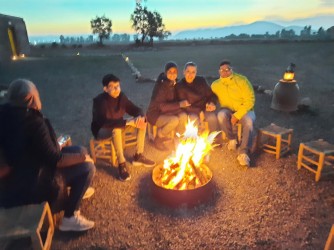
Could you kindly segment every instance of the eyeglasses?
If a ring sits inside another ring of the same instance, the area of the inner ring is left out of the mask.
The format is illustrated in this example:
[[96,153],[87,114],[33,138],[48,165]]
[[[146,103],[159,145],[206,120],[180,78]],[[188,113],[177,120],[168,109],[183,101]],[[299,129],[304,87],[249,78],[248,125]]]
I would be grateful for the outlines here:
[[219,69],[220,72],[228,72],[232,70],[233,69],[229,67],[224,69]]

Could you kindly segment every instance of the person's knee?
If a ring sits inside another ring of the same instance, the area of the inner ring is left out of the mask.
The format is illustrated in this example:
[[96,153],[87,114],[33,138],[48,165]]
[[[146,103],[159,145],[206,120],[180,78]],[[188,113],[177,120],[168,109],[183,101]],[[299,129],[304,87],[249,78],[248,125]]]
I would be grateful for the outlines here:
[[220,123],[224,122],[230,119],[229,118],[229,117],[227,113],[223,111],[219,111],[217,114],[217,118]]
[[247,115],[245,115],[242,120],[242,124],[244,128],[252,129],[254,125],[254,120],[252,119],[253,118]]
[[82,146],[78,146],[77,145],[73,146],[68,146],[63,148],[62,151],[64,153],[75,153],[84,154],[88,154],[88,152],[86,148]]
[[172,126],[174,128],[178,126],[179,122],[180,122],[178,117],[176,116],[171,116],[170,120],[169,121],[170,126]]

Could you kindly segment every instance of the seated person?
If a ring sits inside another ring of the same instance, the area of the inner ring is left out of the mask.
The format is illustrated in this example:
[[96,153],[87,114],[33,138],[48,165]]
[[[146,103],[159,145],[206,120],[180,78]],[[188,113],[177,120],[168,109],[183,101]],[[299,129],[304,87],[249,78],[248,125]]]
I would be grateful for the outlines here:
[[[137,149],[132,164],[135,166],[140,166],[151,167],[155,166],[155,162],[146,158],[143,154],[146,130],[146,119],[142,110],[131,102],[123,92],[121,92],[120,79],[112,74],[106,74],[102,80],[103,88],[104,92],[95,97],[93,101],[93,119],[91,125],[92,132],[95,138],[102,139],[111,138],[114,145],[119,164],[119,180],[124,181],[129,180],[131,177],[126,167],[126,162],[123,151],[122,138],[122,132],[126,126],[132,126],[138,128],[137,141]],[[135,118],[127,120],[123,117],[126,113]]]
[[154,141],[155,147],[159,150],[166,151],[168,150],[164,144],[164,141],[169,134],[174,130],[179,134],[183,134],[185,129],[185,125],[187,121],[187,114],[181,108],[188,106],[187,100],[179,102],[176,97],[176,83],[178,72],[176,63],[172,62],[168,62],[165,66],[165,70],[159,75],[153,90],[151,100],[148,108],[147,115],[148,122],[152,124],[158,126],[157,135]]
[[250,167],[250,159],[248,155],[252,144],[254,124],[256,118],[254,110],[255,96],[253,88],[247,77],[234,72],[229,61],[220,62],[219,71],[220,78],[214,81],[211,86],[212,90],[218,97],[221,108],[217,113],[217,117],[220,128],[225,132],[229,140],[228,147],[229,150],[236,150],[237,146],[237,141],[236,136],[233,132],[233,128],[237,123],[241,123],[243,128],[242,137],[238,151],[237,159],[240,165]]
[[208,123],[210,132],[217,130],[218,125],[217,124],[217,118],[214,112],[216,108],[217,98],[215,94],[212,91],[205,78],[201,76],[197,76],[197,65],[193,62],[187,62],[184,67],[183,73],[184,77],[177,83],[176,88],[178,100],[183,101],[187,100],[190,105],[184,108],[185,112],[189,115],[191,119],[199,119],[202,111],[205,119]]
[[[81,215],[79,209],[80,203],[92,180],[95,171],[95,167],[92,160],[84,148],[76,146],[66,147],[61,150],[56,138],[55,133],[49,121],[45,118],[41,112],[42,107],[37,88],[32,82],[24,79],[18,79],[9,84],[8,95],[8,102],[0,106],[0,159],[0,173],[0,207],[10,207],[28,204],[40,203],[44,201],[48,201],[53,211],[54,205],[58,203],[61,195],[65,196],[65,201],[60,209],[64,211],[64,216],[59,226],[60,231],[84,231],[94,227],[94,222],[87,219]],[[65,192],[66,187],[70,187],[69,193]]]

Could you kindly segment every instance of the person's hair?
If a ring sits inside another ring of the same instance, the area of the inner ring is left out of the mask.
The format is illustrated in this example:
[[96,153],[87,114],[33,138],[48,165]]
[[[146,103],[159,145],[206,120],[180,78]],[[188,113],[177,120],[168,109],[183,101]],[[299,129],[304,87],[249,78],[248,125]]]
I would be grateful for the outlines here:
[[175,62],[171,61],[167,63],[166,64],[164,70],[165,73],[167,73],[167,71],[171,68],[176,68],[177,70],[177,64]]
[[231,62],[227,60],[223,60],[220,64],[219,67],[224,66],[222,65],[227,65],[231,66]]
[[197,68],[197,67],[196,63],[195,63],[191,61],[189,62],[188,62],[184,65],[184,69],[185,71],[188,66],[192,66]]
[[108,86],[110,82],[120,82],[120,79],[116,76],[112,74],[108,74],[104,76],[102,80],[102,85],[104,86]]
[[41,110],[42,106],[39,95],[39,93],[35,85],[32,81],[25,79],[16,79],[9,84],[7,95],[7,99],[10,104],[15,106],[27,108],[32,109]]

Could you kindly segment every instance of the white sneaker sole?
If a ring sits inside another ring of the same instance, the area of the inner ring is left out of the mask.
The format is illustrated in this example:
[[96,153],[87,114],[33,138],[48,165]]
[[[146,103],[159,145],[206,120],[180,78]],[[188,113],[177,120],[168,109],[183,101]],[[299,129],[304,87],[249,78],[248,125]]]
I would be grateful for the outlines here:
[[84,228],[76,228],[66,227],[62,227],[60,224],[59,229],[59,230],[64,232],[69,231],[73,231],[77,232],[86,231],[93,228],[95,226],[95,222],[93,225],[88,227],[88,226]]

